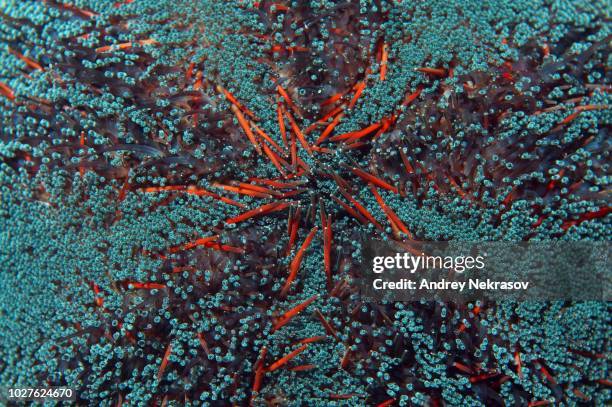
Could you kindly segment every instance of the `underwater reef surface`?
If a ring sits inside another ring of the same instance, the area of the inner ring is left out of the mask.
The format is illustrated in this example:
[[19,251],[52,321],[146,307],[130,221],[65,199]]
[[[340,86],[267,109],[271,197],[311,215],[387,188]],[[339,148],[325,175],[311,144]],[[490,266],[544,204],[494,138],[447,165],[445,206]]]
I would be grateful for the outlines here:
[[491,241],[610,240],[612,233],[609,197],[611,139],[610,2],[581,0],[281,1],[126,0],[22,1],[1,0],[0,17],[0,384],[7,386],[67,386],[75,388],[80,405],[477,406],[605,405],[611,402],[610,349],[611,309],[607,302],[511,302],[459,304],[423,301],[374,303],[362,300],[353,283],[366,239]]

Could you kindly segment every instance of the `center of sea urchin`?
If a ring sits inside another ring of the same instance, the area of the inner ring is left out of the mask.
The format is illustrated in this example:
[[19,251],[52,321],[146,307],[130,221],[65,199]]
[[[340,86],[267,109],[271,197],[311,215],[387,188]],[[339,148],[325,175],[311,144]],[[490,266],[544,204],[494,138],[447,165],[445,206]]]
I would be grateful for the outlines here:
[[242,404],[341,403],[386,406],[396,403],[470,405],[483,404],[606,401],[606,304],[513,304],[369,303],[359,296],[353,284],[364,240],[494,240],[608,238],[606,201],[609,121],[609,40],[604,21],[591,14],[567,25],[568,7],[534,2],[259,2],[254,8],[243,3],[126,1],[96,12],[49,0],[1,18],[7,28],[0,35],[11,46],[8,61],[16,68],[0,81],[3,125],[2,167],[4,227],[10,235],[2,293],[9,317],[0,320],[16,338],[28,326],[28,339],[2,348],[11,382],[25,376],[14,366],[25,366],[47,384],[80,384],[80,402],[179,403]]

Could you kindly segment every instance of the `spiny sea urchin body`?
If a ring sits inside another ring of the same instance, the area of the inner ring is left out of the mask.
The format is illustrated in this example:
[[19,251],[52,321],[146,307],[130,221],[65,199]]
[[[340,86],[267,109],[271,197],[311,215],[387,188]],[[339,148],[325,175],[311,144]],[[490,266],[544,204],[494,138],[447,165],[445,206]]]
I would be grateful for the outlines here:
[[355,284],[368,240],[413,241],[610,241],[610,40],[609,4],[585,1],[259,1],[49,1],[6,1],[0,13],[0,293],[0,384],[13,387],[74,387],[80,405],[401,405],[603,405],[610,402],[609,362],[610,311],[608,302],[374,302],[362,297]]

